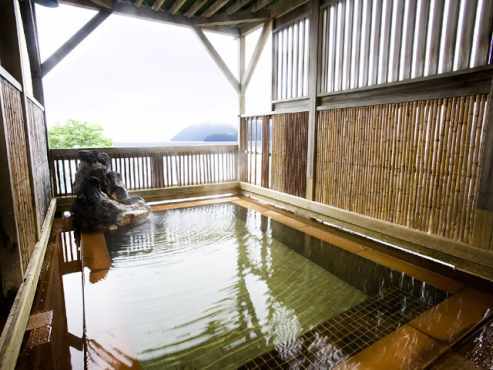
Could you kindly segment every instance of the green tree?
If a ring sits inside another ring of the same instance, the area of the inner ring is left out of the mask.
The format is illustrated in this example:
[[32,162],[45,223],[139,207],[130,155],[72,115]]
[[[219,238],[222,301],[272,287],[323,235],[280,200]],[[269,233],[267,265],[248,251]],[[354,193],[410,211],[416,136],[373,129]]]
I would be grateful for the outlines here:
[[53,149],[80,148],[101,147],[108,147],[112,145],[112,140],[106,137],[105,137],[103,128],[99,124],[79,121],[71,119],[62,124],[56,124],[48,129],[48,135],[49,147]]

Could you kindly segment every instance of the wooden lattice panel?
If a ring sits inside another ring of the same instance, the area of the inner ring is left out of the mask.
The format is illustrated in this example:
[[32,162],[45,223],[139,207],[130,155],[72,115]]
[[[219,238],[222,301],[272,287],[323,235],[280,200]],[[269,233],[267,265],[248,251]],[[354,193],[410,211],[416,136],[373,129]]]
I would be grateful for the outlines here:
[[482,244],[477,238],[484,223],[476,209],[480,170],[479,165],[485,119],[487,95],[472,96],[339,109],[322,112],[318,114],[315,200],[319,202],[375,218],[470,244]]
[[1,81],[4,122],[4,127],[10,166],[10,179],[12,186],[12,192],[13,204],[16,219],[15,222],[18,232],[18,243],[20,248],[23,270],[24,272],[27,267],[31,254],[36,242],[36,227],[32,193],[31,191],[28,158],[28,151],[26,140],[22,106],[21,93],[11,85],[3,80]]

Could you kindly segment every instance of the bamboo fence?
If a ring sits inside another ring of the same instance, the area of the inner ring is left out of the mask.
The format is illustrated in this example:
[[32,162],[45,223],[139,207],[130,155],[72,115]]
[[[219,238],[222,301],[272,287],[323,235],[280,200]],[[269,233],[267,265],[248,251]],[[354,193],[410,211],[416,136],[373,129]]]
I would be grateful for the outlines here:
[[20,91],[4,80],[0,79],[0,84],[2,97],[0,103],[3,103],[3,109],[5,117],[4,124],[4,130],[5,140],[7,147],[7,154],[10,161],[9,166],[13,208],[17,226],[17,240],[21,254],[22,271],[26,271],[30,258],[36,242],[37,228],[35,220],[36,218],[30,181],[28,155],[28,143],[27,145],[22,105],[22,99]]
[[304,197],[306,192],[307,145],[308,141],[308,112],[301,112],[299,113],[290,113],[274,115],[272,118],[272,149],[271,188],[275,190],[302,197]]
[[484,130],[487,95],[475,95],[360,107],[337,109],[319,112],[317,122],[317,135],[315,200],[325,204],[458,241],[479,246],[491,246],[491,215],[477,210],[480,170],[479,166],[482,147],[482,135]]

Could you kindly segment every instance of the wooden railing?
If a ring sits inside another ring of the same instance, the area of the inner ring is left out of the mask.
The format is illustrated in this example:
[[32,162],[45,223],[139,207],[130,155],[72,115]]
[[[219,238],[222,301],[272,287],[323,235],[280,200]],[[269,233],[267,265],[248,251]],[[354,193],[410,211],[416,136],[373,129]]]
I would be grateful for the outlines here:
[[[138,190],[196,185],[212,184],[237,180],[237,172],[238,146],[234,144],[221,145],[174,146],[164,147],[128,148],[105,148],[96,150],[105,152],[111,157],[112,169],[120,173],[128,189],[133,190]],[[50,168],[55,196],[66,196],[73,195],[72,188],[79,163],[78,155],[79,149],[52,149],[49,154],[50,160]]]

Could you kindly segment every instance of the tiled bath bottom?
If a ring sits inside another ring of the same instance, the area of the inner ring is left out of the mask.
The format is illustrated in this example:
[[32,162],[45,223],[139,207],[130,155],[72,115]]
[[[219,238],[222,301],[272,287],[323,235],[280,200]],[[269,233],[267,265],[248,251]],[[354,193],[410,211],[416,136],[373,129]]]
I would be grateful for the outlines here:
[[[153,219],[140,227],[105,235],[86,235],[82,237],[84,276],[84,368],[105,368],[120,363],[132,368],[156,369],[169,368],[358,368],[346,366],[350,358],[399,330],[407,335],[410,322],[419,318],[450,295],[445,290],[457,291],[456,285],[433,277],[440,289],[417,279],[421,274],[408,274],[371,261],[382,259],[378,254],[368,259],[364,248],[298,225],[293,221],[285,222],[301,230],[288,227],[272,211],[260,213],[231,202],[155,213]],[[435,351],[435,340],[427,337],[425,343]],[[308,234],[336,242],[323,241]]]

